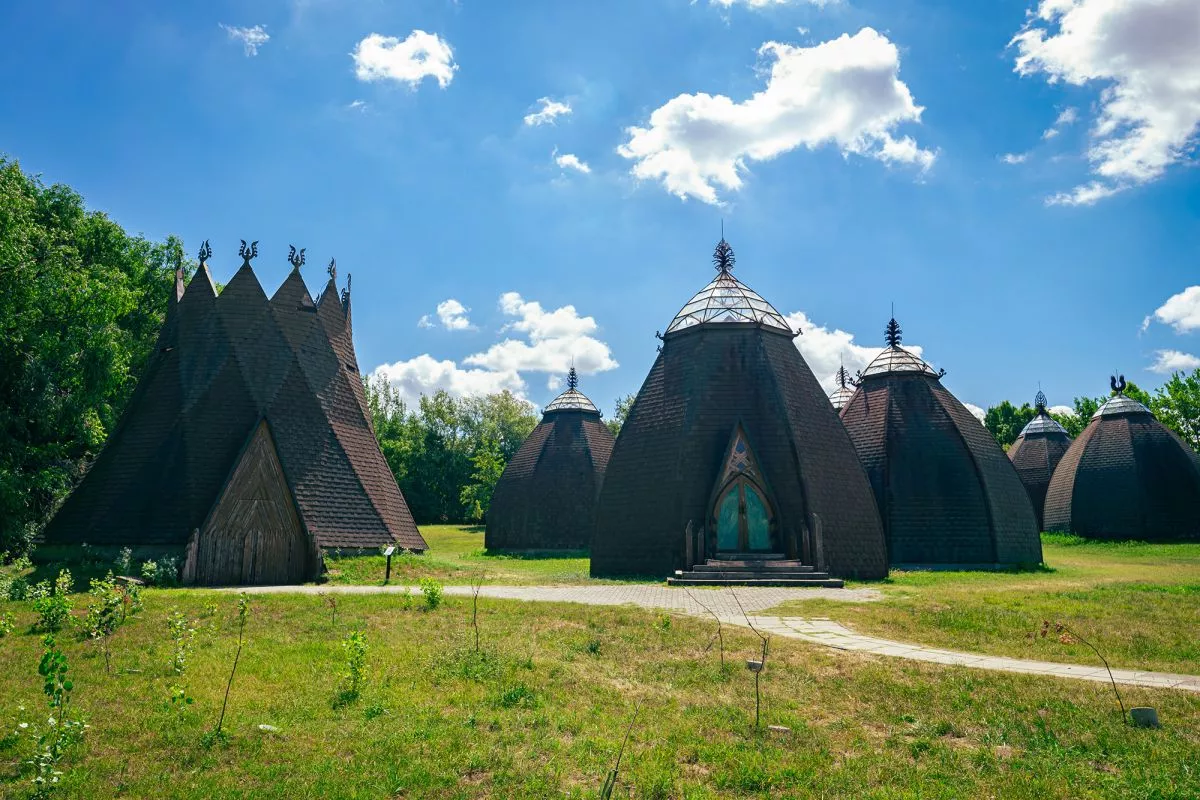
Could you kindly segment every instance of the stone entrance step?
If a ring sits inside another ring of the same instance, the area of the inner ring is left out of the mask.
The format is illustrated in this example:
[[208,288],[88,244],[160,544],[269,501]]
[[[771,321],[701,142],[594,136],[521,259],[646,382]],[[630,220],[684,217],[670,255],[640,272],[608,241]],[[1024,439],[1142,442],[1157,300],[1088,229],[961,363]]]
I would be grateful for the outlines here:
[[724,553],[720,557],[695,566],[689,571],[678,570],[667,581],[668,585],[693,586],[773,586],[843,588],[843,581],[830,577],[828,573],[815,571],[813,566],[803,564],[797,560],[757,557],[764,554]]

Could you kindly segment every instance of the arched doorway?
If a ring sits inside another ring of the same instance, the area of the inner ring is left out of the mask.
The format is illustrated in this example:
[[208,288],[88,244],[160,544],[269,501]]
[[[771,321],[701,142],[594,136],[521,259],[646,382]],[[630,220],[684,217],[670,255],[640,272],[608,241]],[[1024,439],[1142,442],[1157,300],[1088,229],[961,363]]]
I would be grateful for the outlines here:
[[750,448],[743,428],[738,424],[733,432],[720,479],[719,489],[715,494],[711,512],[710,529],[715,535],[715,549],[719,553],[773,552],[777,551],[775,513],[761,480],[761,470]]

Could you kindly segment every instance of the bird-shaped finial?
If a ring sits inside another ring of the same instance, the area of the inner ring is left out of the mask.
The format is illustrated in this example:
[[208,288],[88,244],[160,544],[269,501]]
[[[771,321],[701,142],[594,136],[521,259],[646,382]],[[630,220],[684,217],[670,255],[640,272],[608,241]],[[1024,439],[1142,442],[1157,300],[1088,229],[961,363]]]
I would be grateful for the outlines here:
[[288,262],[297,270],[305,264],[305,248],[301,248],[298,252],[294,246],[289,245],[289,251]]
[[208,240],[205,240],[199,250],[198,257],[199,265],[203,267],[212,254],[212,250]]
[[336,281],[337,275],[336,260],[332,257],[327,268],[330,279]]
[[1113,393],[1117,395],[1122,395],[1127,387],[1126,380],[1122,374],[1118,376],[1110,376],[1110,385]]
[[257,246],[258,242],[254,241],[248,246],[245,240],[240,240],[241,244],[239,250],[239,254],[244,260],[243,266],[249,266],[251,260],[258,256]]

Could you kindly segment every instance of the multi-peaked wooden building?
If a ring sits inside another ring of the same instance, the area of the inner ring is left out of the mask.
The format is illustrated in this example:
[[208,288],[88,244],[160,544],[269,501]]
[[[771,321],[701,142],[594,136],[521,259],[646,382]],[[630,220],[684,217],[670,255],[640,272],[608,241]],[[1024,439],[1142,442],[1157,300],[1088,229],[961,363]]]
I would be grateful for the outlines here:
[[208,268],[209,247],[202,248],[199,268],[185,288],[181,271],[156,348],[118,426],[86,476],[46,528],[43,541],[50,545],[84,543],[182,555],[184,581],[201,584],[261,584],[299,582],[317,577],[322,548],[358,550],[394,544],[417,552],[426,548],[396,482],[376,443],[352,340],[349,280],[339,296],[334,262],[326,288],[314,302],[301,275],[303,252],[291,254],[292,273],[269,300],[250,267],[258,247],[242,244],[243,265],[218,295]]

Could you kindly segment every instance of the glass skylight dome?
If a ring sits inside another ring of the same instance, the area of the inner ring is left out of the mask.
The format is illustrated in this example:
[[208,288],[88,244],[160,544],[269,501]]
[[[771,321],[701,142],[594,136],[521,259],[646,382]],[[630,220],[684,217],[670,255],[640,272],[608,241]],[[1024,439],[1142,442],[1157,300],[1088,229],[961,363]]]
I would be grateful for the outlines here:
[[789,333],[795,333],[779,312],[767,301],[732,275],[732,270],[735,260],[731,246],[722,238],[714,253],[713,262],[718,272],[717,277],[702,289],[679,311],[666,330],[668,334],[695,326],[712,323],[750,323]]
[[545,407],[543,413],[571,410],[600,413],[596,406],[583,394],[578,389],[578,377],[575,369],[572,365],[568,374],[568,388]]
[[902,329],[893,317],[888,324],[885,332],[886,348],[877,356],[870,363],[859,375],[860,378],[897,373],[914,373],[927,375],[936,378],[942,377],[945,373],[934,370],[928,363],[911,352],[901,347]]
[[1040,388],[1035,398],[1035,407],[1037,414],[1021,431],[1020,436],[1024,437],[1031,434],[1048,434],[1061,433],[1069,436],[1068,431],[1050,416],[1047,410],[1047,399]]
[[1104,403],[1093,415],[1091,419],[1096,419],[1101,417],[1140,413],[1151,414],[1150,410],[1139,402],[1122,394],[1117,394]]

